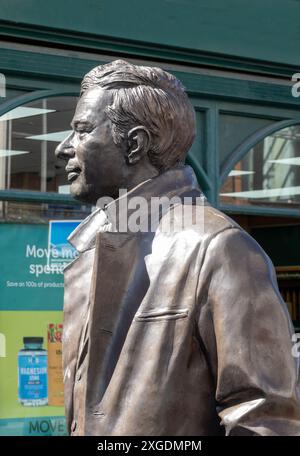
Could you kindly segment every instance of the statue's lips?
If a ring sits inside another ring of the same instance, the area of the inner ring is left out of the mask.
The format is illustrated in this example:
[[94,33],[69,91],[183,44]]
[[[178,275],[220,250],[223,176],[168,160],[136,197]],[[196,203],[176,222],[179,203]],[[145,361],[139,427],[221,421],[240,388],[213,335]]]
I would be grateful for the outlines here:
[[68,174],[67,173],[67,178],[69,182],[72,182],[77,179],[80,173],[80,170],[78,169],[70,169],[72,170],[67,170]]

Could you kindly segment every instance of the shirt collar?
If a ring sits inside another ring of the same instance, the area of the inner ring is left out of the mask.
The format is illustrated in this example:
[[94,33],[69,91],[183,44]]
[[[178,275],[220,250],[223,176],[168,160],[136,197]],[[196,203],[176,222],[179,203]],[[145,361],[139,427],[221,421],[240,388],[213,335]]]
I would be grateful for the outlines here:
[[118,231],[115,219],[116,213],[121,219],[123,208],[121,201],[125,198],[129,199],[136,196],[141,196],[149,202],[152,197],[157,197],[168,196],[169,198],[193,189],[199,189],[196,177],[191,167],[186,165],[182,165],[175,168],[170,169],[154,178],[141,183],[131,190],[109,204],[104,208],[98,208],[79,224],[73,232],[69,235],[68,240],[76,249],[79,253],[95,247],[96,234],[101,231]]

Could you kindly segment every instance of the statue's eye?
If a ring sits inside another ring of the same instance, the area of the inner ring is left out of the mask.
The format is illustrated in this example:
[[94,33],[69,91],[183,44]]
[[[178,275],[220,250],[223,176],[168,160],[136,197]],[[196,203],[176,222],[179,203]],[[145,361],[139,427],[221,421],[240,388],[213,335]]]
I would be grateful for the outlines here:
[[81,135],[86,133],[90,133],[92,130],[93,129],[92,125],[81,124],[79,123],[75,126],[74,130]]

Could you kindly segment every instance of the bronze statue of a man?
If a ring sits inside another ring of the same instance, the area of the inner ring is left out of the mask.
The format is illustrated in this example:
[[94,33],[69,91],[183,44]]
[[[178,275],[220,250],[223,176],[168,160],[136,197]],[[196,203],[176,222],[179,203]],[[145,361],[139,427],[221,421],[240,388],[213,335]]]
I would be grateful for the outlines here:
[[[195,136],[195,114],[182,85],[175,77],[159,68],[137,66],[118,60],[91,70],[82,81],[80,97],[72,123],[73,132],[57,148],[56,154],[67,161],[66,169],[72,194],[80,200],[98,205],[97,209],[77,227],[69,239],[79,252],[78,258],[65,269],[65,290],[63,356],[66,416],[71,435],[226,435],[300,435],[299,375],[298,360],[292,356],[292,326],[286,307],[279,294],[272,263],[259,245],[232,220],[214,208],[204,199],[192,169],[183,163]],[[140,212],[133,229],[127,224],[123,230],[124,220],[133,215],[136,201],[145,201],[147,209]],[[156,198],[173,199],[178,199],[166,209],[153,209],[152,201]],[[164,221],[174,226],[182,216],[185,224],[179,229],[163,230]],[[154,229],[142,229],[155,214]],[[188,207],[190,216],[183,215]],[[126,189],[120,197],[119,189]]]

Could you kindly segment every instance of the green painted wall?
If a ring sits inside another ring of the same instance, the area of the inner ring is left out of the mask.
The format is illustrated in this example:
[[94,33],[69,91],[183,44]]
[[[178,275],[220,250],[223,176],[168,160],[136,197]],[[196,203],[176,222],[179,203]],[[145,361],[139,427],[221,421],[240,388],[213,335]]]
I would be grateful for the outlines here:
[[135,0],[63,0],[42,1],[38,0],[0,0],[0,19],[21,24],[28,24],[108,37],[176,47],[253,59],[257,59],[293,65],[299,69],[299,55],[300,35],[299,30],[300,2],[296,0],[225,0]]

